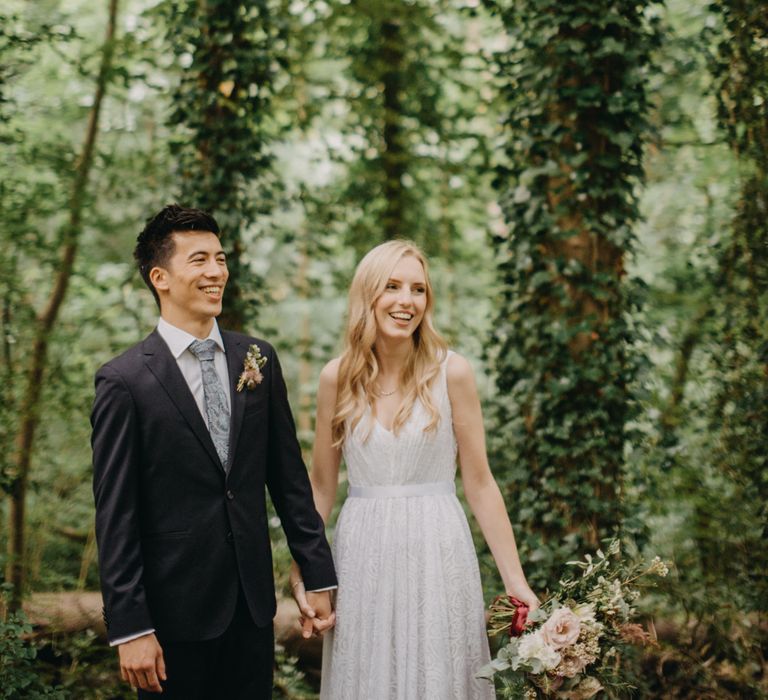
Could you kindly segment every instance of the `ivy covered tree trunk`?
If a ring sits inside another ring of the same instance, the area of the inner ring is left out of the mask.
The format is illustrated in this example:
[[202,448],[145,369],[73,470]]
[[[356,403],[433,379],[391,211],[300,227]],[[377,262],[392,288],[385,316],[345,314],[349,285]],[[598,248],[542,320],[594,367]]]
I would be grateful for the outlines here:
[[241,331],[246,323],[255,319],[257,306],[245,297],[244,288],[259,288],[253,272],[248,270],[248,285],[243,282],[246,266],[244,252],[244,234],[258,214],[269,206],[267,179],[271,162],[267,149],[266,121],[270,113],[274,78],[278,60],[276,47],[280,40],[279,27],[272,15],[270,1],[246,2],[242,0],[188,0],[166,3],[169,25],[169,36],[181,68],[181,79],[174,93],[170,124],[177,129],[171,148],[178,158],[180,181],[179,199],[186,205],[204,209],[214,214],[222,229],[222,241],[227,253],[230,276],[220,320],[223,327]]
[[[739,523],[736,531],[700,542],[703,571],[721,571],[757,610],[763,610],[768,593],[768,553],[765,546],[768,518],[768,13],[764,4],[740,0],[721,0],[711,6],[721,17],[722,29],[713,63],[719,122],[738,161],[740,176],[740,193],[730,234],[721,248],[715,286],[720,291],[715,302],[715,337],[711,356],[717,368],[718,385],[710,418],[712,434],[717,436],[714,463],[729,485],[719,507],[734,514]],[[699,514],[704,523],[712,521],[709,513]]]
[[651,3],[616,0],[515,2],[494,4],[507,29],[513,49],[499,57],[509,109],[506,165],[500,168],[497,183],[509,233],[495,236],[503,298],[492,341],[499,397],[491,441],[497,473],[506,487],[507,503],[535,585],[555,584],[564,564],[619,530],[624,516],[622,484],[624,447],[631,402],[629,385],[634,373],[628,314],[633,304],[631,287],[625,279],[625,264],[633,243],[632,226],[638,217],[636,188],[642,177],[642,146],[647,131],[645,71],[656,34],[643,14]]

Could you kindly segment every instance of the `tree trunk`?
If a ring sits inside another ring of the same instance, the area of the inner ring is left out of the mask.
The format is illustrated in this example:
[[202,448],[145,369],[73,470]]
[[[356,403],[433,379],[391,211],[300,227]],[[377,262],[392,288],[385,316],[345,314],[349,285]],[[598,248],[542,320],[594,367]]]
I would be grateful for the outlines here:
[[[202,206],[208,211],[221,214],[220,209],[233,200],[235,187],[231,177],[221,177],[222,168],[221,155],[217,148],[215,135],[216,126],[230,122],[232,111],[218,99],[219,95],[226,96],[228,101],[237,102],[238,85],[231,81],[223,81],[222,63],[225,58],[211,30],[216,15],[205,0],[199,0],[200,16],[205,18],[201,28],[204,53],[212,58],[197,78],[201,92],[214,95],[203,115],[204,135],[196,143],[197,159],[203,175],[202,181],[205,185],[205,193],[196,193],[202,200],[189,202],[188,206]],[[222,228],[222,236],[227,252],[228,278],[222,311],[218,320],[222,327],[232,331],[243,332],[245,324],[242,283],[242,220],[234,221],[236,212],[227,212]],[[233,37],[233,42],[239,42],[241,37]]]
[[238,331],[254,321],[260,307],[249,298],[249,292],[259,288],[260,282],[246,266],[244,235],[247,227],[263,211],[271,196],[269,184],[262,178],[257,196],[251,186],[269,171],[272,156],[266,152],[265,144],[271,134],[265,124],[271,112],[272,82],[281,60],[275,43],[281,29],[272,18],[274,8],[268,3],[250,3],[243,0],[195,0],[187,3],[177,3],[166,36],[177,56],[192,55],[192,64],[180,73],[180,82],[173,94],[173,110],[169,117],[170,127],[181,127],[185,136],[174,141],[172,147],[181,167],[180,196],[186,205],[204,209],[215,215],[222,231],[222,243],[227,253],[229,276],[220,322],[222,326]]
[[492,446],[492,459],[508,468],[505,485],[514,525],[522,530],[518,543],[522,557],[539,556],[532,578],[536,586],[555,585],[562,565],[618,531],[627,505],[622,493],[623,455],[633,405],[629,391],[638,364],[632,359],[634,331],[627,318],[635,299],[625,280],[625,255],[632,250],[632,226],[638,217],[637,186],[642,179],[642,144],[648,132],[645,73],[656,32],[644,18],[645,0],[638,3],[543,3],[512,2],[502,16],[510,36],[510,52],[500,66],[507,79],[509,140],[505,150],[510,161],[496,181],[509,230],[495,234],[502,285],[499,316],[493,330],[497,354],[496,444]]
[[113,56],[118,0],[110,0],[106,36],[96,86],[94,100],[89,116],[83,148],[75,167],[75,174],[70,199],[68,220],[62,231],[61,260],[47,304],[38,319],[25,381],[26,386],[19,411],[20,423],[15,443],[16,449],[12,465],[11,498],[9,529],[9,559],[6,577],[12,585],[10,605],[11,610],[19,609],[25,578],[25,506],[31,459],[36,431],[40,417],[42,389],[48,362],[48,345],[63,302],[65,298],[75,262],[79,239],[82,232],[82,214],[89,174],[92,166],[101,109],[109,80]]

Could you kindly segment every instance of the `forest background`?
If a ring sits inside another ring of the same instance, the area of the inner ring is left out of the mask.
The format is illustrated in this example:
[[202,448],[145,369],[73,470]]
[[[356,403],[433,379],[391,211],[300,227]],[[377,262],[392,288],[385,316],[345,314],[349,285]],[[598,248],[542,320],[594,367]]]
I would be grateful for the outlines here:
[[[538,591],[555,584],[565,565],[619,532],[630,555],[659,555],[671,564],[671,575],[642,601],[643,618],[657,641],[626,662],[634,678],[636,698],[766,698],[768,426],[768,8],[762,0],[671,1],[572,0],[247,0],[7,0],[0,11],[0,462],[0,545],[7,602],[0,637],[0,697],[130,698],[118,675],[114,656],[90,625],[62,627],[40,618],[33,632],[14,612],[23,604],[32,617],[47,594],[79,595],[98,589],[91,488],[89,418],[95,368],[151,331],[158,314],[131,261],[131,250],[146,217],[173,200],[212,210],[223,227],[231,274],[222,324],[268,337],[280,351],[300,435],[309,459],[316,383],[321,366],[338,352],[348,286],[356,261],[371,246],[395,236],[413,239],[429,253],[437,299],[437,324],[453,347],[473,361],[482,395],[492,467],[505,495],[529,577]],[[275,697],[313,698],[312,664],[280,650]],[[285,596],[288,556],[276,517],[272,519],[276,577]],[[488,551],[476,536],[487,601],[502,590]]]

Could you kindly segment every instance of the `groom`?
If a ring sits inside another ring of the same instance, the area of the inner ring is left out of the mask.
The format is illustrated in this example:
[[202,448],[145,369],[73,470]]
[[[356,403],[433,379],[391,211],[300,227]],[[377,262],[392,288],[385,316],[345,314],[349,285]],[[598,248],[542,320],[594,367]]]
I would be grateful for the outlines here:
[[139,698],[158,692],[175,699],[270,699],[274,658],[272,620],[276,609],[265,495],[266,485],[280,519],[314,607],[319,628],[333,624],[330,590],[337,585],[332,560],[301,456],[278,358],[273,348],[263,340],[219,329],[215,319],[221,312],[228,271],[216,221],[203,211],[170,205],[149,220],[137,241],[135,256],[141,274],[161,309],[157,329],[141,342],[103,366],[96,374],[96,395],[92,415],[96,525],[105,620],[111,645],[118,647],[122,677],[139,690]]

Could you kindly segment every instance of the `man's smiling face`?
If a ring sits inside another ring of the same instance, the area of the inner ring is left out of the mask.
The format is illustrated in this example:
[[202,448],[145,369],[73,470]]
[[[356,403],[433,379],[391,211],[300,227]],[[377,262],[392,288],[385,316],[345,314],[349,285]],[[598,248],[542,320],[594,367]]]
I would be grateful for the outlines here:
[[163,316],[171,322],[182,322],[203,323],[221,314],[224,288],[228,279],[228,272],[225,255],[217,234],[203,231],[173,232],[174,251],[165,267],[154,269],[151,274],[152,280],[160,296]]

